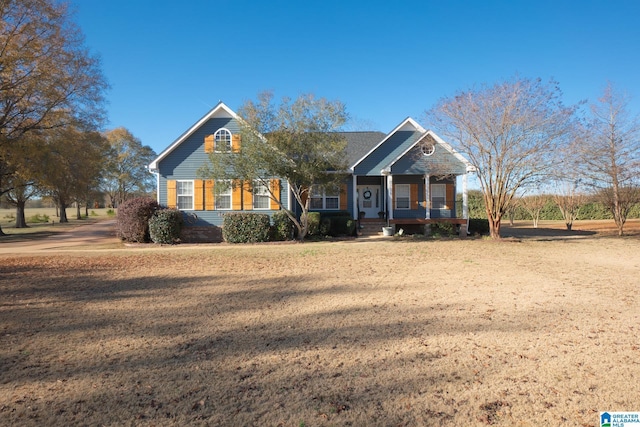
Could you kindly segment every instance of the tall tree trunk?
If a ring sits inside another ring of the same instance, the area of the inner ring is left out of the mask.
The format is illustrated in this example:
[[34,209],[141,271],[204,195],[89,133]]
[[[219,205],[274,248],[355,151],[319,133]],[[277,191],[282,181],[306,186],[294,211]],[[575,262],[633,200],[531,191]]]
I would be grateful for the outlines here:
[[77,214],[76,218],[77,220],[81,220],[82,218],[81,214],[81,210],[80,203],[78,202],[76,202],[76,214]]
[[501,223],[501,219],[489,218],[490,237],[493,239],[499,239],[501,238],[500,233]]
[[15,228],[28,228],[28,225],[26,224],[25,213],[25,201],[17,201],[16,204],[16,217]]
[[67,217],[66,210],[67,206],[65,201],[60,200],[59,203],[59,218],[60,216],[59,222],[62,223],[68,223],[68,219]]

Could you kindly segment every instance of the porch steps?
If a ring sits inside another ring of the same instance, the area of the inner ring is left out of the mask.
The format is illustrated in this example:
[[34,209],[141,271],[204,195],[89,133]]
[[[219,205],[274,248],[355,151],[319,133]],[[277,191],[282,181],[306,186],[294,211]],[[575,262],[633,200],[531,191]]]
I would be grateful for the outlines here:
[[387,222],[383,220],[369,220],[360,222],[360,227],[358,230],[358,237],[360,238],[383,237],[382,228],[383,227],[387,226]]

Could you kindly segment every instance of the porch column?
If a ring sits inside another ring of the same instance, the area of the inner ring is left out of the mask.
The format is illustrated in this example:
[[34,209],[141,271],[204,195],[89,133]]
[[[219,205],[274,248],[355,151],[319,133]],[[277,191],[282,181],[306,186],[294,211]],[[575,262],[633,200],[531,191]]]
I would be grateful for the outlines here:
[[357,185],[357,179],[356,175],[352,175],[352,216],[357,220],[359,220],[358,215],[358,206]]
[[430,208],[431,204],[430,197],[430,175],[426,173],[425,178],[425,216],[426,220],[431,218],[430,213]]
[[462,177],[462,216],[465,220],[469,218],[468,207],[468,191],[467,187],[468,179],[468,173],[464,173]]
[[393,178],[391,174],[387,175],[387,201],[388,215],[388,219],[393,219]]

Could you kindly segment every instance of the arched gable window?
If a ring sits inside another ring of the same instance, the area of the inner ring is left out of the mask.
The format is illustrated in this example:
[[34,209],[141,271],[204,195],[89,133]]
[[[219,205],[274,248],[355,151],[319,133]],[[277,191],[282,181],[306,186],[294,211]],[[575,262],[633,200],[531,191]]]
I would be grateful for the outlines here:
[[215,132],[214,136],[215,144],[215,151],[231,151],[232,143],[232,135],[230,131],[225,128],[221,128]]

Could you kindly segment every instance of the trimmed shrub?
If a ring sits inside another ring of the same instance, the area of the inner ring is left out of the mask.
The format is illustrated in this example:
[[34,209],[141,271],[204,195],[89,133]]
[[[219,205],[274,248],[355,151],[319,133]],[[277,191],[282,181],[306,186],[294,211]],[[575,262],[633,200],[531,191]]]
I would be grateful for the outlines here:
[[178,241],[179,239],[183,223],[183,219],[182,212],[176,209],[163,209],[156,211],[149,221],[149,232],[151,240],[155,243],[166,244],[172,244]]
[[269,240],[270,222],[269,215],[265,214],[249,213],[233,213],[231,214],[225,214],[223,220],[223,237],[225,241],[232,243],[247,243],[264,242]]
[[469,218],[469,228],[468,232],[472,234],[488,235],[490,231],[489,223],[488,219],[480,218]]
[[117,234],[120,239],[125,241],[142,243],[150,241],[149,228],[149,221],[156,211],[160,208],[156,200],[148,197],[139,197],[125,201],[119,206],[117,216]]
[[352,236],[356,234],[356,221],[352,219],[349,214],[349,216],[335,216],[327,218],[323,218],[323,221],[328,220],[330,221],[328,234],[334,237],[339,236]]
[[[456,235],[454,224],[447,222],[435,222],[431,224],[430,229],[430,235],[437,238],[444,237],[450,237]],[[488,225],[488,220],[487,223]]]
[[287,215],[286,211],[277,211],[272,215],[273,225],[271,228],[271,240],[279,241],[290,240],[294,239],[295,225],[291,219]]

